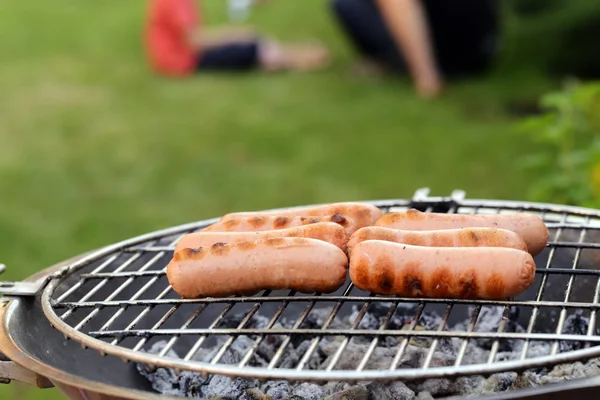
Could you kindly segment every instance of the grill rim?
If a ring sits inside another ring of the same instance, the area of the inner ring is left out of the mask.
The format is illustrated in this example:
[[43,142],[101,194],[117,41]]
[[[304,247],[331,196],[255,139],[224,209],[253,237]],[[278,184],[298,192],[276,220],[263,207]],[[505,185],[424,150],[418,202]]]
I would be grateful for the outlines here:
[[[419,368],[388,370],[337,370],[333,371],[319,370],[300,370],[287,368],[241,367],[234,365],[220,364],[163,357],[110,344],[94,338],[73,328],[64,322],[54,311],[51,298],[54,291],[63,281],[92,262],[113,253],[135,245],[155,239],[178,234],[183,232],[202,228],[218,221],[220,217],[184,224],[134,237],[103,248],[67,266],[58,277],[53,278],[42,292],[41,301],[44,314],[51,324],[66,336],[94,350],[121,358],[125,362],[135,362],[151,366],[238,377],[265,379],[281,379],[293,381],[343,381],[350,382],[369,381],[412,380],[438,378],[453,378],[472,375],[486,375],[508,371],[520,371],[528,369],[571,362],[582,361],[600,356],[600,346],[522,360],[501,361],[490,364],[479,364],[426,368]],[[464,199],[456,200],[450,197],[419,198],[418,202],[424,202],[431,206],[443,202],[455,202],[457,207],[517,209],[525,212],[568,213],[572,215],[593,218],[600,218],[600,210],[582,207],[539,202],[527,202],[511,200],[475,199]],[[394,207],[409,207],[414,205],[415,199],[376,200],[356,201],[385,208]],[[281,211],[304,207],[316,206],[331,203],[316,203],[305,205],[267,209],[259,211]],[[579,229],[586,228],[579,225]]]

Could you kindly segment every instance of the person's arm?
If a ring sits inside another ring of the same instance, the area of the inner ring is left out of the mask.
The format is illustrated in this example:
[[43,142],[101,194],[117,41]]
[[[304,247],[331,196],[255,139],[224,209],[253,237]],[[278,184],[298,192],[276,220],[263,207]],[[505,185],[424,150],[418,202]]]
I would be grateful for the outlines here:
[[423,8],[420,0],[376,0],[385,22],[406,62],[419,94],[428,97],[436,96],[441,91],[442,79],[438,71],[429,34],[429,30]]

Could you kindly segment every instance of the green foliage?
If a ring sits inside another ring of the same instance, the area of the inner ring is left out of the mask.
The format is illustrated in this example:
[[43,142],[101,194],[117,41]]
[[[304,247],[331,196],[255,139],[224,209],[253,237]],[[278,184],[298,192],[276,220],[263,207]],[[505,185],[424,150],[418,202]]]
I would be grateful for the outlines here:
[[535,144],[530,154],[522,160],[525,167],[535,169],[543,178],[533,183],[530,194],[532,200],[591,207],[600,207],[600,82],[581,83],[570,80],[563,89],[545,94],[540,101],[542,113],[521,121],[519,127],[521,131],[531,136]]

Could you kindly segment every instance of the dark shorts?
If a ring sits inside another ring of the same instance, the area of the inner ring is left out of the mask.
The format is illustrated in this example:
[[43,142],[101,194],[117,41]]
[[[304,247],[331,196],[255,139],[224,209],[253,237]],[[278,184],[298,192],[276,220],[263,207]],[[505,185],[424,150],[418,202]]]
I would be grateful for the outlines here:
[[[486,70],[497,51],[498,27],[497,14],[492,0],[422,0],[426,17],[429,23],[433,47],[437,62],[443,72],[448,75],[469,75]],[[374,0],[331,0],[334,13],[343,30],[358,52],[365,56],[378,60],[400,72],[407,72],[404,58],[390,33]]]
[[204,51],[199,58],[197,66],[197,70],[246,70],[255,68],[258,64],[258,42],[247,42],[243,43],[227,44]]

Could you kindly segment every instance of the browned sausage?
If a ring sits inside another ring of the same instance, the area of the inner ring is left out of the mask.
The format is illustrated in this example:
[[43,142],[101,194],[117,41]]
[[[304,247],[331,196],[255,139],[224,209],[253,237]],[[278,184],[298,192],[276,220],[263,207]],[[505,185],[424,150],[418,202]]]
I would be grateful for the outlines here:
[[188,248],[209,247],[216,243],[225,243],[234,244],[238,242],[281,237],[303,237],[321,240],[334,244],[345,252],[349,238],[344,228],[340,225],[330,222],[322,222],[293,228],[256,232],[196,232],[183,236],[178,242],[174,251],[176,252],[184,248]]
[[362,241],[371,240],[380,240],[413,245],[435,247],[507,247],[527,251],[527,247],[523,239],[515,232],[503,229],[487,228],[468,228],[426,231],[411,231],[387,228],[376,226],[372,226],[362,228],[356,231],[350,238],[347,245],[349,254],[353,247]]
[[261,290],[294,290],[306,293],[316,292],[327,293],[335,291],[346,282],[348,260],[345,253],[337,247],[329,243],[314,239],[292,237],[294,238],[277,238],[235,243],[230,245],[218,243],[209,248],[191,249],[187,248],[175,253],[167,268],[167,278],[174,290],[184,298],[215,297],[255,293]]
[[546,246],[548,238],[548,230],[542,219],[535,215],[530,213],[500,214],[461,214],[427,213],[412,209],[405,212],[391,212],[383,215],[374,225],[395,229],[420,231],[425,230],[440,230],[473,227],[485,227],[506,229],[515,232],[524,239],[529,252],[534,256],[540,253]]
[[340,214],[334,214],[329,216],[316,216],[312,217],[298,216],[278,216],[274,215],[264,216],[260,215],[256,216],[249,216],[235,217],[222,221],[217,222],[203,229],[202,232],[255,232],[280,229],[284,229],[322,222],[331,222],[336,223],[344,227],[350,236],[358,229],[354,220],[349,217],[346,217]]
[[535,273],[535,264],[531,254],[517,249],[498,247],[449,247],[437,248],[402,244],[377,240],[367,240],[356,245],[350,256],[350,277],[355,286],[363,290],[379,294],[409,297],[464,299],[503,299],[516,296],[532,285]]
[[288,217],[295,216],[303,216],[307,217],[318,216],[329,216],[337,213],[338,214],[352,218],[359,228],[365,226],[371,225],[383,215],[382,211],[376,206],[369,204],[357,202],[341,202],[322,205],[299,207],[284,210],[274,211],[240,212],[227,214],[222,217],[220,221],[226,221],[233,218],[253,216],[284,216]]

